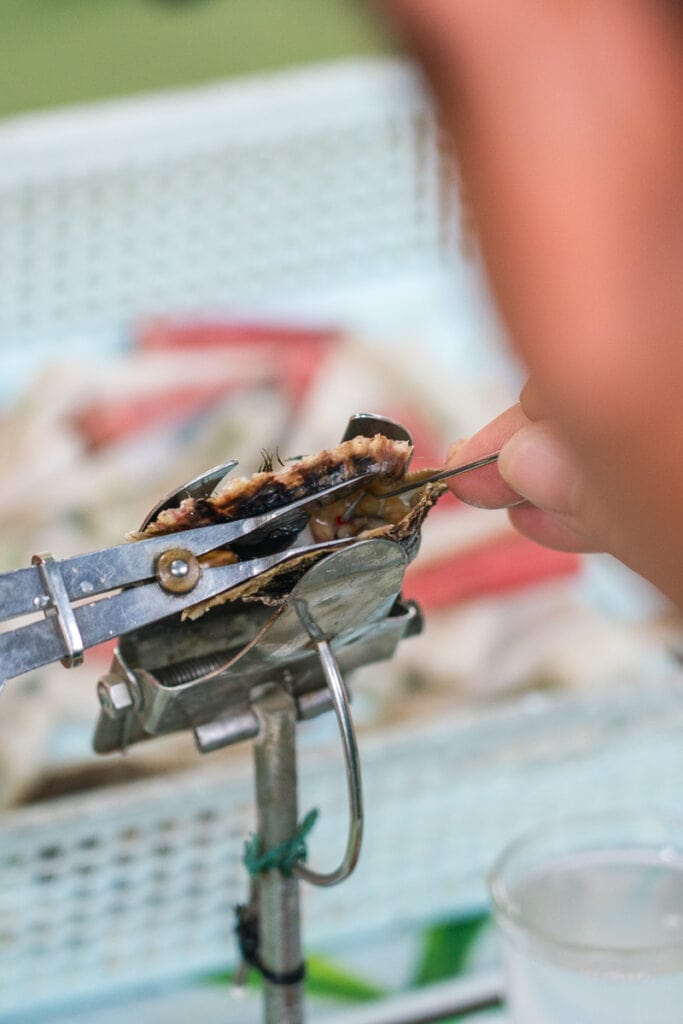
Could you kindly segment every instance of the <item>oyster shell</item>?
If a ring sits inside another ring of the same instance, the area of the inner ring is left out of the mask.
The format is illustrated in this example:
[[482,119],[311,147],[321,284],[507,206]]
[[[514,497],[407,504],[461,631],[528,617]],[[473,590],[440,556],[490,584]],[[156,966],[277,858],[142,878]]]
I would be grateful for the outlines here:
[[412,453],[411,446],[406,442],[390,440],[379,434],[371,438],[357,437],[341,444],[334,449],[298,459],[277,472],[259,472],[248,478],[232,478],[219,494],[203,499],[185,499],[179,507],[165,510],[142,531],[129,535],[129,539],[138,539],[247,517],[268,512],[365,473],[372,467],[378,467],[381,476],[390,486],[402,479]]
[[[379,434],[371,438],[356,437],[330,450],[296,460],[277,472],[259,472],[249,478],[232,479],[219,494],[203,499],[185,499],[178,508],[164,510],[141,532],[130,534],[129,539],[134,540],[252,516],[285,506],[294,501],[366,473],[372,467],[379,467],[379,473],[368,486],[366,481],[357,492],[316,512],[309,522],[307,513],[300,523],[273,531],[266,537],[213,551],[199,560],[204,567],[231,564],[245,558],[282,550],[309,524],[315,540],[329,540],[344,537],[363,539],[383,537],[402,544],[411,559],[418,552],[420,528],[429,510],[446,488],[444,484],[429,484],[396,498],[382,498],[382,492],[394,489],[398,483],[413,476],[405,473],[413,450],[407,442],[391,440]],[[327,554],[323,551],[303,554],[242,585],[186,610],[183,617],[196,618],[211,607],[233,600],[254,601],[273,606],[282,604],[297,581],[312,565]]]

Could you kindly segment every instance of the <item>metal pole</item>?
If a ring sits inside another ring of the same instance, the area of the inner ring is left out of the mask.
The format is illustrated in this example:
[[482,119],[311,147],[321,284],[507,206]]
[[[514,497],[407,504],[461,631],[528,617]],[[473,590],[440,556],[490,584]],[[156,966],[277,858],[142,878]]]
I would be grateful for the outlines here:
[[[269,685],[252,694],[252,705],[259,719],[260,731],[254,743],[258,832],[263,850],[268,850],[294,837],[298,822],[295,732],[297,711],[294,698],[279,686]],[[271,869],[258,875],[258,899],[260,958],[266,968],[279,976],[297,971],[302,962],[299,902],[299,883],[296,877],[287,878],[277,869]],[[282,985],[264,979],[265,1024],[303,1024],[303,986],[301,982]]]

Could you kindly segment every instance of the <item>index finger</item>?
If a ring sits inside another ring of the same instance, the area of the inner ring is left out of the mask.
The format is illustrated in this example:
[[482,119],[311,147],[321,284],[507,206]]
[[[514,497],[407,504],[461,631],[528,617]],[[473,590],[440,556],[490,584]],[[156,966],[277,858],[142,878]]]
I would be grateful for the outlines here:
[[[531,422],[518,403],[504,412],[471,437],[452,446],[446,460],[446,468],[456,468],[498,451],[512,435]],[[449,489],[461,500],[477,507],[492,509],[510,507],[520,502],[520,496],[507,485],[500,475],[496,463],[448,480]]]

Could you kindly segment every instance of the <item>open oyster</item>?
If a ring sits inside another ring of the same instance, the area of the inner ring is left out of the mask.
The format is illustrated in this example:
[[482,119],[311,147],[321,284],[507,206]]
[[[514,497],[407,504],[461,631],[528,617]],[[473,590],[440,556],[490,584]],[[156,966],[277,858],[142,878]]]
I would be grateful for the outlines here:
[[[404,480],[415,479],[406,471],[413,450],[407,442],[392,440],[378,434],[371,438],[359,436],[318,454],[297,459],[278,471],[260,472],[249,478],[231,479],[219,494],[206,498],[187,498],[176,508],[163,510],[143,531],[129,535],[132,540],[248,517],[275,509],[339,483],[364,475],[373,466],[380,470],[369,484],[365,479],[357,491],[316,511],[309,521],[307,514],[301,522],[271,532],[256,543],[252,540],[211,552],[200,559],[202,566],[213,566],[229,564],[246,558],[282,550],[308,525],[315,542],[345,537],[363,539],[381,536],[401,544],[411,558],[418,552],[420,527],[429,510],[446,488],[444,484],[430,484],[396,497],[382,497]],[[195,618],[214,605],[238,599],[277,606],[283,602],[296,582],[314,562],[325,556],[325,552],[314,551],[303,554],[240,586],[185,611],[186,617]]]

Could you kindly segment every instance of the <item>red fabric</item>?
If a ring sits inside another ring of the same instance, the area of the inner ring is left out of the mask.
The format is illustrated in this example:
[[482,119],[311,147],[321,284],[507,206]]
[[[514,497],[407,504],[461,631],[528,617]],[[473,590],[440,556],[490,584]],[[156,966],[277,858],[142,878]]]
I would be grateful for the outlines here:
[[328,327],[312,328],[287,325],[230,322],[176,322],[159,320],[148,323],[139,330],[136,345],[142,351],[204,349],[208,350],[258,347],[267,354],[272,362],[273,377],[277,379],[293,404],[299,403],[310,387],[318,372],[332,342],[339,338],[339,331]]
[[89,404],[83,407],[72,417],[72,421],[88,449],[94,451],[133,437],[151,428],[183,422],[204,412],[214,404],[235,390],[235,385],[228,381],[214,385],[194,386],[154,391],[142,396]]
[[95,671],[100,671],[103,663],[109,663],[119,642],[118,638],[106,641],[89,649],[84,652],[84,663],[87,665],[94,662]]
[[258,344],[270,345],[283,343],[318,344],[330,342],[340,335],[337,330],[328,327],[312,328],[288,325],[245,323],[226,321],[201,321],[191,322],[155,320],[142,325],[137,332],[136,347],[142,350],[164,350],[202,348],[222,348]]
[[418,561],[409,567],[405,577],[404,596],[417,601],[424,610],[444,608],[467,600],[484,596],[504,594],[549,579],[572,575],[578,571],[581,561],[579,555],[546,549],[517,534],[509,534],[427,564]]
[[[215,322],[179,323],[155,321],[140,328],[135,344],[142,351],[207,351],[226,350],[226,379],[209,385],[191,385],[152,390],[146,395],[86,404],[72,419],[89,450],[94,451],[133,437],[147,430],[187,421],[236,391],[266,384],[281,389],[294,409],[302,401],[316,377],[338,332],[328,328],[315,329],[286,326]],[[237,349],[249,350],[258,347],[262,359],[261,368],[239,380],[229,370],[229,351]]]

